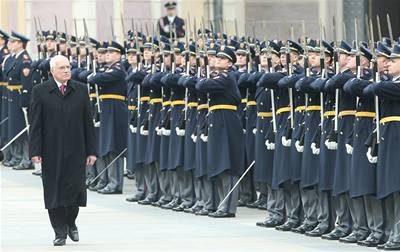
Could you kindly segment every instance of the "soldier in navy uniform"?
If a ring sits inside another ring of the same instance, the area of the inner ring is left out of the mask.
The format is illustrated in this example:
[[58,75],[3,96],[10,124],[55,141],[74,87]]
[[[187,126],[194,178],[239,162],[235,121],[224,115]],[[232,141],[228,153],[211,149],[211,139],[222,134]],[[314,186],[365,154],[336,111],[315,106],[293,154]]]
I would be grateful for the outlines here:
[[171,33],[173,38],[174,37],[181,38],[185,36],[185,31],[184,27],[185,23],[183,19],[178,17],[176,13],[176,9],[177,3],[174,1],[168,1],[164,6],[167,10],[167,15],[163,17],[158,21],[158,25],[160,30],[160,34],[169,38],[170,38]]
[[[179,78],[185,73],[184,64],[185,62],[181,54],[180,58],[175,57],[177,68],[175,69],[175,73],[168,73],[162,80],[165,85],[171,89],[171,105],[170,126],[171,132],[169,146],[169,170],[174,171],[173,176],[174,182],[171,184],[176,184],[179,188],[174,189],[174,199],[179,198],[178,202],[172,201],[168,204],[161,207],[165,209],[174,209],[177,211],[182,211],[193,206],[194,202],[194,192],[193,187],[192,174],[184,169],[184,137],[177,134],[176,128],[181,126],[181,122],[184,118],[185,92],[185,88],[178,84]],[[184,45],[179,41],[175,46],[174,50],[181,53],[184,53]]]
[[222,202],[223,199],[228,196],[228,193],[235,184],[239,176],[242,174],[244,166],[244,139],[242,126],[237,109],[241,101],[241,97],[233,74],[229,70],[236,61],[236,55],[232,49],[226,47],[218,52],[216,66],[218,73],[215,77],[208,79],[202,79],[196,84],[196,88],[201,91],[209,93],[209,103],[208,134],[207,161],[208,177],[215,180],[216,187],[220,201],[220,205],[216,212],[208,214],[211,217],[218,218],[235,217],[238,199],[238,191],[234,190],[229,196],[226,201]]
[[400,178],[400,174],[398,169],[396,169],[397,165],[400,161],[396,146],[398,145],[399,120],[400,108],[399,98],[400,96],[400,45],[395,45],[390,55],[390,62],[388,68],[388,73],[394,78],[391,80],[386,80],[368,86],[364,91],[368,95],[377,95],[380,101],[380,139],[377,160],[372,157],[371,149],[369,149],[369,159],[372,163],[377,161],[377,194],[376,192],[377,199],[381,199],[385,201],[385,215],[390,216],[385,224],[391,229],[391,231],[386,243],[376,246],[380,249],[391,250],[400,250],[400,187],[398,182]]
[[[1,30],[0,31],[0,124],[0,144],[4,145],[7,141],[6,135],[4,129],[4,125],[7,125],[6,121],[8,120],[5,113],[3,113],[3,111],[6,107],[4,102],[3,104],[4,96],[5,98],[7,94],[6,87],[7,83],[6,81],[5,74],[3,74],[4,63],[5,63],[6,58],[10,57],[10,52],[7,46],[9,35],[5,32]],[[6,150],[6,153],[4,162],[8,162],[10,160],[11,156],[9,150]]]
[[[7,89],[9,90],[9,99],[8,114],[9,118],[8,123],[8,139],[11,139],[27,126],[27,113],[32,85],[30,76],[31,70],[31,58],[25,49],[29,39],[18,33],[12,32],[10,37],[11,47],[14,59],[11,66],[5,73],[8,83]],[[16,161],[13,165],[15,165],[12,169],[19,170],[33,169],[33,166],[30,160],[28,147],[27,134],[24,134],[10,146],[13,155]]]
[[[123,159],[121,156],[116,160],[114,159],[126,149],[126,139],[128,110],[126,103],[127,85],[125,80],[126,76],[126,72],[121,63],[121,57],[125,52],[125,48],[113,40],[108,46],[106,58],[107,68],[104,72],[100,72],[93,75],[88,79],[88,83],[96,83],[99,87],[99,98],[101,101],[101,107],[99,137],[99,156],[103,158],[104,166],[110,166],[107,171],[108,179],[108,184],[98,192],[104,194],[121,194],[123,185]],[[110,163],[115,160],[113,164]]]
[[[267,88],[274,91],[274,97],[277,131],[274,139],[267,138],[268,142],[267,148],[274,149],[274,158],[272,172],[271,184],[268,191],[268,218],[264,221],[256,223],[257,226],[266,227],[274,227],[279,230],[284,231],[289,231],[299,225],[300,200],[298,182],[292,182],[292,165],[290,156],[292,151],[290,145],[284,145],[281,139],[285,136],[288,119],[290,115],[290,105],[288,88],[293,87],[303,71],[298,64],[299,56],[302,52],[301,46],[297,43],[293,41],[287,41],[287,46],[282,46],[279,51],[280,55],[280,62],[284,68],[280,71],[265,73],[261,78],[257,85],[260,87]],[[290,57],[290,62],[292,63],[294,71],[291,76],[284,76],[288,73],[287,57]],[[286,222],[284,222],[284,208],[286,208],[287,218]]]
[[159,54],[159,42],[156,37],[152,39],[148,39],[144,45],[144,54],[150,56],[150,64],[146,74],[141,84],[141,88],[149,90],[149,102],[148,109],[144,115],[145,118],[139,129],[141,134],[146,136],[147,140],[145,152],[145,178],[146,184],[149,190],[149,195],[143,200],[138,202],[140,204],[147,205],[152,204],[158,201],[160,197],[160,190],[158,180],[158,176],[160,152],[160,137],[155,130],[161,118],[162,97],[161,88],[158,84],[151,81],[152,78],[156,72],[160,71],[160,65],[157,66]]
[[318,225],[312,230],[306,232],[306,235],[312,237],[318,237],[329,232],[334,226],[335,217],[332,213],[332,181],[335,157],[335,151],[327,149],[324,143],[328,132],[329,132],[332,127],[332,117],[334,114],[334,106],[335,99],[333,95],[324,93],[324,87],[328,79],[334,74],[331,70],[331,65],[334,52],[334,48],[323,40],[323,46],[325,49],[325,75],[321,76],[310,84],[310,88],[317,94],[322,95],[323,101],[321,108],[320,117],[323,117],[323,121],[319,126],[319,127],[313,134],[311,141],[312,154],[319,156],[318,187],[318,196],[317,215]]
[[[261,70],[250,75],[248,81],[257,88],[254,97],[257,103],[256,110],[257,119],[256,120],[256,128],[252,130],[249,127],[246,133],[250,132],[255,135],[255,161],[253,175],[253,180],[257,189],[260,193],[259,200],[247,206],[254,206],[263,209],[269,210],[270,205],[267,204],[273,200],[268,201],[268,188],[271,189],[272,179],[272,173],[274,152],[273,148],[268,148],[266,144],[266,140],[269,134],[274,134],[272,119],[272,102],[271,89],[256,85],[265,72],[273,72],[280,69],[279,46],[272,41],[266,41],[261,44],[260,49],[260,62]],[[248,105],[248,109],[252,108]]]
[[[358,245],[370,247],[375,247],[384,241],[385,238],[383,206],[383,200],[377,199],[376,194],[377,190],[376,183],[376,162],[372,163],[373,168],[367,175],[367,179],[362,181],[362,185],[372,187],[368,188],[369,194],[363,196],[365,204],[365,211],[368,227],[370,231],[369,235],[365,240],[358,242]],[[377,73],[373,73],[382,81],[386,81],[390,79],[388,73],[389,57],[391,53],[390,49],[382,42],[378,42],[376,50],[376,61],[375,61]],[[372,101],[372,106],[374,106],[374,97],[368,92],[368,90],[371,84],[365,86],[362,94],[358,94],[366,100]],[[374,135],[372,129],[376,128],[376,123],[372,119],[369,123],[371,128],[370,135]],[[357,157],[361,159],[367,157],[361,154]],[[370,110],[376,113],[375,106]],[[367,146],[369,146],[368,141],[370,137],[367,138]],[[364,146],[361,147],[365,150]],[[354,144],[353,149],[354,151]]]
[[[332,138],[334,127],[329,133],[325,145],[330,150],[335,150],[335,165],[332,184],[332,195],[334,198],[334,206],[337,220],[335,224],[335,227],[330,233],[322,235],[322,239],[333,240],[337,240],[348,235],[351,230],[351,218],[347,202],[349,200],[345,183],[349,179],[341,174],[345,171],[347,177],[347,171],[350,167],[351,156],[347,154],[345,144],[346,139],[352,129],[352,124],[354,120],[355,98],[346,96],[342,88],[347,81],[355,76],[352,71],[355,71],[355,64],[353,69],[349,69],[348,66],[349,60],[353,52],[351,46],[342,40],[338,49],[339,55],[339,72],[327,81],[325,87],[326,92],[334,95],[337,91],[339,94],[339,101],[335,101],[339,107],[337,108],[338,112],[337,119],[336,116],[338,126],[337,139]],[[347,112],[339,113],[342,111],[353,111],[351,112]],[[339,140],[341,143],[339,146]]]
[[171,46],[164,36],[160,36],[163,56],[161,55],[163,64],[159,67],[161,68],[159,72],[154,73],[150,81],[155,88],[159,90],[161,99],[161,104],[154,113],[159,113],[159,119],[157,124],[152,125],[154,131],[159,137],[159,149],[157,153],[159,156],[157,157],[158,163],[157,175],[159,186],[159,199],[157,202],[153,202],[152,205],[158,207],[165,205],[172,201],[173,198],[170,171],[168,171],[168,156],[169,136],[164,134],[165,124],[168,119],[170,104],[170,89],[164,86],[161,80],[171,69],[171,50]]

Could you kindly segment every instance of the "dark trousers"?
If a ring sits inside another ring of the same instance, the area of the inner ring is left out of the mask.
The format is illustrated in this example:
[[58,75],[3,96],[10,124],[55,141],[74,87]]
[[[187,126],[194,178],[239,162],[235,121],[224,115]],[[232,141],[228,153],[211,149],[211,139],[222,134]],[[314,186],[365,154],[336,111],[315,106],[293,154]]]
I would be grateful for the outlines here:
[[79,210],[79,206],[69,206],[67,207],[61,207],[57,208],[49,209],[48,210],[49,217],[56,236],[56,238],[65,238],[67,237],[67,233],[69,228],[76,229],[75,221],[78,215]]

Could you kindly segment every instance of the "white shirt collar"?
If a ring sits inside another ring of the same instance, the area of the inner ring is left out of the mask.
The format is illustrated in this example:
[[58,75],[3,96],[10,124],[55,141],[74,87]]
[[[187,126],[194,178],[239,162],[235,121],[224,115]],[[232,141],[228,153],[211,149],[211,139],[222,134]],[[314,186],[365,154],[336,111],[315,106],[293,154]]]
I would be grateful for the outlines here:
[[26,50],[22,50],[16,54],[15,57],[16,58],[17,58]]
[[394,76],[393,81],[397,81],[400,80],[400,75],[399,75],[395,77]]
[[174,23],[173,22],[175,18],[175,16],[167,16],[170,23]]
[[[54,80],[56,83],[59,89],[60,89],[60,88],[62,84],[62,83],[58,81],[54,78]],[[65,82],[65,85],[67,85],[67,82]]]

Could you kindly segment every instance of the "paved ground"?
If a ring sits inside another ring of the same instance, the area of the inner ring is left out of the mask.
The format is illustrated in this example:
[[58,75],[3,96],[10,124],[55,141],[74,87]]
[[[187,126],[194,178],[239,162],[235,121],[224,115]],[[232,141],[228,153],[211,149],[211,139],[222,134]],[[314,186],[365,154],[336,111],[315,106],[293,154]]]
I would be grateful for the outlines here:
[[318,238],[311,238],[292,233],[285,233],[269,229],[256,227],[255,222],[264,218],[266,213],[262,211],[240,208],[236,219],[215,219],[168,211],[152,207],[141,206],[125,201],[125,197],[134,190],[132,180],[128,180],[124,195],[102,195],[92,192],[88,192],[88,207],[81,209],[77,222],[81,240],[78,244],[67,239],[67,246],[55,249],[52,245],[54,235],[43,202],[41,179],[32,175],[30,171],[14,171],[8,168],[0,167],[1,183],[1,251],[138,251],[280,251],[284,252],[291,251],[299,252],[304,251],[376,251],[376,249],[363,248],[356,245],[347,245],[337,242],[325,241]]

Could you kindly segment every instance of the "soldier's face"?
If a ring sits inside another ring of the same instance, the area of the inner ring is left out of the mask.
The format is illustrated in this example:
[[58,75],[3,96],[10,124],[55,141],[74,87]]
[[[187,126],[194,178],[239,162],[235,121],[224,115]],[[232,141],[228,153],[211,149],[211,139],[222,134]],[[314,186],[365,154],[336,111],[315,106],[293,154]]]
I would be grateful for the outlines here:
[[54,51],[56,48],[56,41],[51,39],[47,40],[46,39],[46,44],[48,52],[49,51]]
[[66,43],[60,43],[60,51],[62,52],[66,52],[67,48],[67,47]]
[[176,14],[176,9],[174,8],[172,9],[167,9],[167,15],[170,16],[175,16]]
[[51,72],[54,78],[58,81],[62,83],[64,83],[71,79],[71,73],[70,64],[67,58],[65,57],[63,57],[58,59],[54,67],[52,69],[51,67]]
[[144,59],[145,60],[147,61],[151,59],[152,54],[151,49],[147,48],[145,48],[144,51],[143,55]]
[[284,65],[285,67],[286,63],[286,54],[284,53],[283,52],[280,56],[280,60],[283,66]]
[[171,57],[169,53],[168,54],[164,54],[164,65],[169,67],[171,64]]
[[228,68],[232,66],[232,65],[231,61],[229,59],[220,57],[217,57],[216,64],[216,68],[219,70],[225,70],[230,69]]
[[213,68],[215,67],[216,63],[216,56],[214,55],[208,55],[208,62],[210,67]]
[[388,69],[389,74],[393,76],[394,77],[396,77],[400,75],[400,58],[396,58],[398,59],[391,59],[389,64]]
[[387,72],[388,70],[390,60],[386,57],[384,56],[380,56],[378,57],[377,58],[378,70],[380,73]]
[[347,64],[349,60],[349,55],[343,53],[339,53],[339,66],[341,69],[345,67],[346,67]]
[[182,64],[184,64],[184,59],[181,55],[180,53],[175,53],[175,64],[178,66]]
[[10,50],[12,51],[10,52],[16,53],[22,49],[23,47],[23,46],[22,42],[21,42],[17,40],[10,40],[11,44]]
[[320,53],[314,52],[309,52],[308,54],[310,67],[320,67]]
[[191,66],[195,66],[196,64],[196,56],[190,56],[190,64]]
[[121,58],[121,54],[115,51],[107,51],[106,56],[106,63],[109,64],[116,63],[114,62],[120,61]]
[[246,55],[244,54],[238,54],[236,55],[237,59],[237,65],[242,66],[246,65]]
[[356,57],[355,55],[351,55],[348,57],[348,61],[346,67],[352,70],[356,69]]
[[4,46],[5,45],[5,41],[1,36],[0,38],[0,46]]
[[105,63],[106,54],[104,53],[98,53],[97,55],[97,59],[98,63],[102,64]]
[[135,65],[137,62],[136,57],[136,53],[129,53],[128,56],[128,63],[131,65]]
[[268,58],[267,54],[268,56],[267,52],[262,52],[260,55],[260,62],[261,66],[266,67],[267,67],[268,63]]

